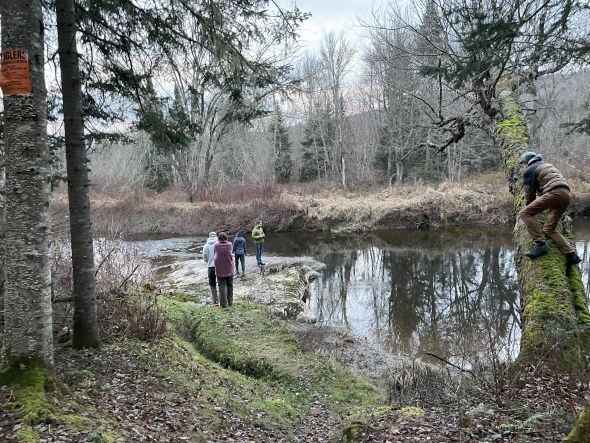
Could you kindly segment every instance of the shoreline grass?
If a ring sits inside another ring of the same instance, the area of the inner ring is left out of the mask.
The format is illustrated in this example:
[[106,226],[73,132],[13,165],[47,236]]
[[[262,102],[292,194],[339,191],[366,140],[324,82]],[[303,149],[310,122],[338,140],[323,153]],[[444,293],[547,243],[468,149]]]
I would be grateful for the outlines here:
[[[160,194],[141,189],[118,195],[95,193],[92,197],[92,214],[95,233],[100,236],[151,234],[176,235],[202,235],[208,233],[212,225],[221,230],[232,232],[238,227],[250,229],[258,218],[263,218],[267,230],[276,232],[293,231],[365,232],[382,229],[422,229],[465,224],[486,224],[501,225],[513,222],[512,201],[502,174],[493,174],[459,182],[443,182],[436,184],[413,183],[400,186],[345,189],[330,182],[267,188],[230,187],[211,194],[207,199],[190,203],[178,189],[172,189]],[[67,197],[61,188],[56,192],[53,203],[55,224],[67,220]],[[590,191],[574,196],[572,208],[579,211],[575,201],[582,201],[582,211],[590,205]]]

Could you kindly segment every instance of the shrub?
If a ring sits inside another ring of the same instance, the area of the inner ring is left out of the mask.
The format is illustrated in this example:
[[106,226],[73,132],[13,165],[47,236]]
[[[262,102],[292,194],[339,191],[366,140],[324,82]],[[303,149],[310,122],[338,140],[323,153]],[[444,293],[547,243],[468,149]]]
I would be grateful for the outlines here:
[[101,338],[105,341],[121,341],[129,338],[149,342],[160,338],[166,333],[169,317],[167,311],[159,304],[157,294],[140,292],[132,294],[115,293],[110,296],[101,300],[98,308],[99,322],[101,330]]

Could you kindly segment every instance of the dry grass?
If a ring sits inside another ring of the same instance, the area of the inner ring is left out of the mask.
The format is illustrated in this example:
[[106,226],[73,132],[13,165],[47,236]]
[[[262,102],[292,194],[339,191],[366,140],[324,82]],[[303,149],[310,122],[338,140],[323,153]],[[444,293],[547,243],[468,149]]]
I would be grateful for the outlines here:
[[[307,230],[330,230],[334,232],[362,232],[378,229],[403,228],[418,229],[460,224],[504,224],[512,221],[512,202],[503,173],[496,173],[457,182],[444,182],[436,184],[415,183],[389,187],[364,185],[346,189],[335,183],[325,181],[284,186],[272,185],[264,187],[242,187],[228,186],[213,188],[205,200],[189,203],[183,191],[177,188],[158,194],[148,190],[135,190],[119,198],[106,195],[93,195],[93,218],[95,230],[99,235],[138,234],[153,233],[187,235],[202,235],[212,230],[223,230],[232,234],[239,229],[250,231],[258,218],[262,218],[268,231]],[[590,182],[578,187],[574,184],[572,212],[579,214],[590,205]],[[66,204],[63,198],[56,197],[54,204],[57,210]]]
[[377,189],[363,194],[352,192],[335,192],[330,195],[318,194],[300,198],[300,202],[306,205],[308,215],[332,224],[332,228],[359,230],[367,230],[383,228],[419,228],[434,227],[448,224],[471,223],[480,223],[501,224],[510,221],[510,212],[511,198],[503,183],[497,181],[492,183],[474,181],[460,183],[446,182],[436,185],[416,184]]

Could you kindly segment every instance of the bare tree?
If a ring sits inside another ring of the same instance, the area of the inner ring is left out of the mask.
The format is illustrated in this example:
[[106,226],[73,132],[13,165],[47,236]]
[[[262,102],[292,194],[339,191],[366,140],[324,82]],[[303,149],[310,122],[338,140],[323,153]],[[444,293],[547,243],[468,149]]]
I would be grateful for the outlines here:
[[333,127],[332,131],[326,131],[326,138],[331,138],[332,150],[332,170],[340,170],[341,182],[342,186],[346,188],[346,165],[349,147],[347,141],[347,132],[350,133],[346,120],[346,78],[351,69],[352,62],[355,54],[355,50],[350,43],[346,41],[343,33],[336,35],[332,33],[327,33],[321,42],[319,58],[321,65],[319,73],[321,80],[330,95],[327,103]]

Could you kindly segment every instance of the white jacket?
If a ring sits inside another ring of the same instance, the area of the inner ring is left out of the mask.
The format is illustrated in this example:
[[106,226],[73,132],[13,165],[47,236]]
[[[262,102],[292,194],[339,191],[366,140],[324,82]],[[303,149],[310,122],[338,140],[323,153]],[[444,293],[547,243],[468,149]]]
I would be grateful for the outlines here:
[[203,248],[203,260],[208,263],[208,267],[215,267],[214,260],[214,251],[213,247],[216,242],[218,241],[217,237],[209,237],[206,243]]

